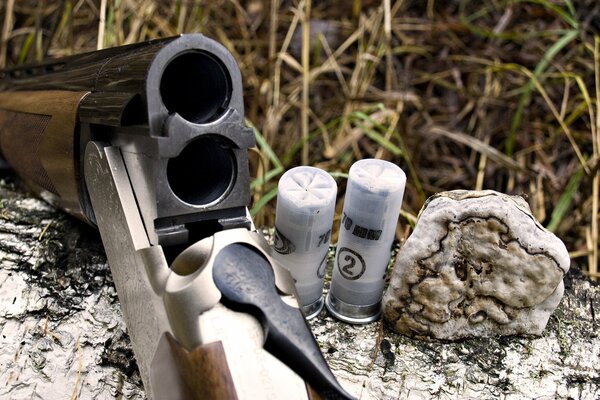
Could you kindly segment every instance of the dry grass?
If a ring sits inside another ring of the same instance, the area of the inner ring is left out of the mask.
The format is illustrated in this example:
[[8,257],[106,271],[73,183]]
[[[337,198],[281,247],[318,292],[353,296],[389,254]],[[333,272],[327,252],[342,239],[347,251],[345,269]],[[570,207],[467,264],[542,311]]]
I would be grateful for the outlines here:
[[599,52],[600,6],[594,0],[426,1],[292,1],[262,0],[232,1],[72,0],[52,1],[6,0],[0,3],[0,13],[3,17],[0,64],[9,65],[186,32],[201,32],[222,42],[236,56],[244,77],[247,117],[257,129],[260,146],[252,158],[254,209],[258,223],[272,226],[277,179],[285,169],[301,164],[316,165],[335,174],[343,194],[346,172],[355,159],[377,157],[397,162],[410,175],[401,223],[407,225],[429,194],[448,189],[490,189],[526,195],[536,216],[566,242],[577,267],[598,278],[598,216],[600,141],[600,56]]

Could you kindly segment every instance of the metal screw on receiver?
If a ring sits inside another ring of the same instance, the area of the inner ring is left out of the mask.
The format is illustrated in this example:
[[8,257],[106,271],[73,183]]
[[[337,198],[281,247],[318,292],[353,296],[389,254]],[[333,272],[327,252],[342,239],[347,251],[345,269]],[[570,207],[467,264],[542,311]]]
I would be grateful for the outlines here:
[[384,276],[390,257],[390,249],[393,241],[406,181],[406,175],[398,166],[387,161],[374,159],[365,159],[355,162],[350,169],[338,241],[331,287],[325,302],[327,309],[334,317],[348,323],[359,324],[369,323],[378,319],[381,313],[380,304],[383,294]]
[[327,255],[330,242],[337,191],[336,181],[326,172],[317,168],[306,166],[300,166],[287,171],[279,180],[276,214],[276,228],[273,257],[289,270],[296,283],[296,287],[305,317],[308,319],[318,315],[323,307],[323,280],[327,263]]

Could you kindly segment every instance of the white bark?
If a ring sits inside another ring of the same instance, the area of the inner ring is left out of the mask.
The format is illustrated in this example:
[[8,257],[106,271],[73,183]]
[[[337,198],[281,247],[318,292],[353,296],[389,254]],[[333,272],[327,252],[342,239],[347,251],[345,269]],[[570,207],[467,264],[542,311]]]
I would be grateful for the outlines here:
[[[81,399],[145,398],[123,324],[116,295],[98,235],[82,224],[54,210],[43,202],[24,195],[2,180],[0,184],[0,362],[0,399],[69,399],[76,395]],[[395,334],[376,323],[364,326],[352,326],[334,321],[324,312],[310,323],[329,363],[343,385],[360,399],[450,399],[457,398],[554,399],[600,399],[600,289],[573,271],[567,277],[565,296],[540,338],[511,337],[471,340],[455,343],[423,342]]]

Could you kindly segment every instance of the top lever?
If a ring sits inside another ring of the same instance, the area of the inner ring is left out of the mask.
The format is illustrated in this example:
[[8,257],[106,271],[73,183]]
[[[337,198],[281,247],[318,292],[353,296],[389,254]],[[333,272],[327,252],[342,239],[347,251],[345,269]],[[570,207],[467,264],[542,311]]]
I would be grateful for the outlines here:
[[265,349],[287,365],[297,373],[327,399],[348,399],[352,398],[338,383],[329,369],[300,310],[285,303],[276,291],[275,278],[269,261],[252,247],[238,243],[227,245],[218,253],[213,270],[213,277],[216,285],[223,295],[221,302],[232,309],[252,314],[260,321],[265,331]]

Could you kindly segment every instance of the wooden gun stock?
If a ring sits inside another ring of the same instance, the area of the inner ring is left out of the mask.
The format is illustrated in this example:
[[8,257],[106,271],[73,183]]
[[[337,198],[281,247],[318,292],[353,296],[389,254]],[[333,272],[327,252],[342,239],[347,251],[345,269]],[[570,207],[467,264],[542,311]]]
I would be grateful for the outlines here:
[[[181,398],[193,400],[222,399],[237,400],[238,398],[233,377],[231,375],[224,348],[221,342],[214,342],[203,345],[190,352],[178,343],[170,334],[166,334],[165,339],[173,358],[174,367],[178,370],[178,377],[182,381],[177,385],[172,385],[169,393],[170,397],[174,395],[173,387],[177,386],[181,389]],[[324,400],[308,383],[306,387],[308,400]]]
[[238,400],[233,378],[230,373],[229,368],[222,343],[218,342],[209,343],[201,346],[190,352],[184,348],[168,333],[166,337],[178,371],[182,381],[182,389],[185,390],[186,397],[193,400],[212,399],[225,399]]

